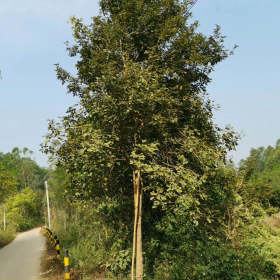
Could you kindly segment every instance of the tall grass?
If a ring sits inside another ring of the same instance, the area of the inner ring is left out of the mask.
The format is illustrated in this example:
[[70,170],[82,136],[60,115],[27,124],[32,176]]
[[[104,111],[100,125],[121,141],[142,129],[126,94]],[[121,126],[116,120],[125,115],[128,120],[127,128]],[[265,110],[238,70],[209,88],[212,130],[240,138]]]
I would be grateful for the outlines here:
[[68,248],[71,261],[71,265],[79,275],[80,279],[96,279],[91,277],[97,277],[101,279],[119,279],[123,280],[127,279],[127,273],[130,266],[130,252],[124,249],[122,242],[122,240],[114,230],[97,218],[92,209],[76,209],[68,216],[65,211],[60,209],[55,211],[53,222],[52,230],[59,237],[62,252]]
[[11,230],[6,230],[8,231],[0,231],[0,248],[4,247],[6,245],[12,241],[15,237],[15,232]]

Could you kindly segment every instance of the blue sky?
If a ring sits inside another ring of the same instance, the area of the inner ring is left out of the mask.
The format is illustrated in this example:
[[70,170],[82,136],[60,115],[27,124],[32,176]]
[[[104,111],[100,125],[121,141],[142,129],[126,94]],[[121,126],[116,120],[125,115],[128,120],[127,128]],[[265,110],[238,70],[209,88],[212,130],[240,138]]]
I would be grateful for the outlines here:
[[[87,23],[92,16],[98,15],[98,0],[92,0],[25,0],[2,1],[0,8],[1,47],[0,58],[0,67],[3,78],[0,82],[0,152],[7,152],[16,146],[22,148],[26,146],[34,151],[34,158],[42,165],[47,166],[47,158],[39,152],[39,146],[47,132],[47,120],[63,115],[68,106],[74,102],[57,80],[54,70],[54,64],[58,62],[67,69],[71,69],[74,61],[66,55],[64,42],[71,39],[71,28],[68,22],[70,16],[74,15],[84,18]],[[215,113],[215,121],[222,126],[230,124],[243,135],[236,152],[231,155],[236,162],[248,155],[251,148],[262,146],[273,145],[280,136],[279,123],[279,109],[280,102],[279,83],[280,47],[279,24],[280,1],[274,0],[199,0],[192,11],[195,19],[200,21],[200,31],[209,34],[217,24],[221,25],[223,34],[227,36],[225,44],[229,49],[235,44],[240,45],[234,55],[219,65],[212,76],[213,80],[208,90],[215,103],[220,105],[221,109]]]

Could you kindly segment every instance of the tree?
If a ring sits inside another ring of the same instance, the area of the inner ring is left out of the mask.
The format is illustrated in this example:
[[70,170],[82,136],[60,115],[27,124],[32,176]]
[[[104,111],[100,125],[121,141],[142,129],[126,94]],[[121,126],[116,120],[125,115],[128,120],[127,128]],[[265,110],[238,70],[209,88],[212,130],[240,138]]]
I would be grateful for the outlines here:
[[7,215],[11,227],[15,228],[17,232],[24,231],[36,226],[40,225],[42,222],[41,211],[42,207],[41,202],[42,204],[42,194],[38,192],[33,192],[35,191],[28,187],[21,192],[16,193],[14,196],[10,196],[6,201]]
[[18,188],[22,189],[28,187],[35,189],[39,188],[43,188],[43,180],[47,173],[46,169],[39,167],[37,163],[31,158],[33,152],[27,148],[25,148],[21,151],[17,146],[10,153],[4,154],[0,154],[0,160],[8,171],[12,173],[17,178],[18,182]]
[[0,203],[1,203],[10,195],[15,194],[17,185],[18,183],[16,177],[10,172],[6,170],[1,162],[0,163]]
[[[222,130],[213,123],[212,117],[213,105],[206,93],[206,87],[211,80],[209,76],[215,66],[230,54],[223,46],[224,39],[217,26],[212,35],[208,37],[196,31],[198,23],[189,23],[188,1],[170,0],[100,0],[101,15],[93,18],[93,22],[87,26],[83,24],[81,19],[72,18],[73,32],[75,42],[73,46],[68,46],[69,56],[77,56],[77,76],[73,76],[57,64],[57,78],[67,85],[69,93],[79,99],[77,106],[69,108],[61,123],[50,122],[49,127],[50,132],[42,149],[56,159],[58,166],[64,167],[70,176],[71,185],[70,192],[78,199],[89,201],[108,198],[116,199],[126,215],[134,219],[131,275],[132,279],[143,279],[142,226],[151,224],[149,213],[154,213],[164,223],[171,223],[171,219],[178,222],[187,222],[192,228],[196,228],[198,224],[212,219],[207,203],[208,197],[215,193],[211,188],[210,182],[218,165],[225,160],[227,150],[234,149],[237,139],[230,129]],[[135,211],[128,211],[126,200]],[[216,192],[224,192],[221,185]]]

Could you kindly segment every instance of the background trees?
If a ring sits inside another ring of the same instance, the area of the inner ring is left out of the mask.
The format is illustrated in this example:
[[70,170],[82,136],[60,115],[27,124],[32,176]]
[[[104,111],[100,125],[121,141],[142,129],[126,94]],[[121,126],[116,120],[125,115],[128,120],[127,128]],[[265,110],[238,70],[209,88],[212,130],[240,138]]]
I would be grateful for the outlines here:
[[0,161],[0,203],[4,203],[3,202],[7,197],[16,192],[17,188],[17,180],[13,173],[5,169],[3,164]]
[[280,161],[280,141],[278,140],[275,146],[262,147],[255,149],[251,149],[250,154],[247,159],[242,160],[240,163],[240,170],[245,173],[245,175],[248,186],[255,197],[257,197],[262,203],[263,207],[267,208],[280,206],[280,169],[279,165]]
[[[44,179],[48,171],[38,166],[36,162],[30,158],[32,152],[25,148],[21,151],[19,148],[15,148],[9,153],[0,153],[0,220],[1,218],[0,246],[1,246],[11,239],[16,231],[21,231],[29,229],[42,223],[42,188]],[[7,230],[4,234],[2,225],[3,223],[3,212],[4,206],[6,210]]]
[[22,150],[16,147],[12,151],[11,153],[4,154],[0,154],[0,162],[4,165],[6,170],[10,170],[8,171],[14,174],[13,175],[17,177],[18,184],[17,188],[22,189],[28,187],[30,187],[34,189],[39,188],[43,188],[43,179],[47,172],[45,169],[39,167],[35,161],[31,157],[33,152],[26,148]]

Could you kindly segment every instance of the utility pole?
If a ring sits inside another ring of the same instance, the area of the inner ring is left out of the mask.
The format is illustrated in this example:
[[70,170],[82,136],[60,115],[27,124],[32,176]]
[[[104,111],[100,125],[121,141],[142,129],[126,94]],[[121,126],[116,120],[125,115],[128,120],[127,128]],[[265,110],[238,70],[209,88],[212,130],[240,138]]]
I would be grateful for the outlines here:
[[47,201],[47,206],[48,220],[48,224],[50,230],[51,228],[51,223],[50,210],[49,199],[48,188],[48,184],[46,180],[45,182],[46,195]]
[[5,207],[4,205],[3,212],[3,228],[5,232],[6,230],[6,212]]

